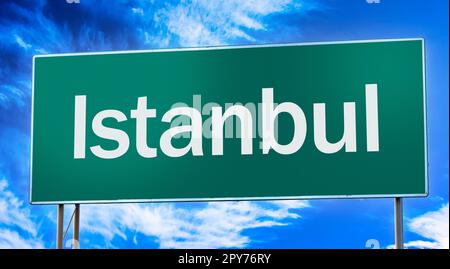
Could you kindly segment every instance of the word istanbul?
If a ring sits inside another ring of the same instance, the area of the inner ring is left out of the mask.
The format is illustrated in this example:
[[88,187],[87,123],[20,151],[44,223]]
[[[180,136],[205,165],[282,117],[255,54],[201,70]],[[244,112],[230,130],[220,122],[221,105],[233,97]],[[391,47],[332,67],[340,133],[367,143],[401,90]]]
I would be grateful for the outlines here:
[[[304,143],[307,132],[306,118],[301,108],[294,103],[290,102],[281,103],[275,106],[273,102],[273,88],[262,88],[262,154],[268,154],[271,149],[280,154],[292,154],[298,151]],[[193,156],[203,156],[202,139],[202,116],[197,109],[190,107],[177,107],[169,110],[162,117],[162,122],[170,123],[173,119],[179,116],[190,116],[190,124],[172,127],[165,131],[160,138],[160,147],[163,153],[171,157],[180,157],[191,151]],[[313,104],[314,134],[314,142],[317,149],[326,154],[332,154],[344,148],[346,152],[356,152],[356,119],[354,102],[345,102],[343,106],[344,110],[344,128],[343,135],[340,141],[331,144],[326,137],[326,115],[324,103]],[[253,155],[253,119],[249,109],[242,105],[233,105],[223,112],[221,106],[213,107],[211,113],[212,155],[223,155],[223,138],[224,124],[227,119],[234,116],[239,119],[241,126],[241,155]],[[120,111],[111,109],[98,112],[92,120],[92,131],[100,138],[117,141],[118,145],[115,149],[107,150],[98,145],[90,147],[91,152],[99,158],[112,159],[120,157],[128,151],[130,142],[128,134],[121,130],[105,126],[101,123],[108,118],[112,118],[119,122],[127,121],[126,115]],[[147,118],[156,118],[156,109],[147,109],[147,97],[138,97],[137,108],[130,111],[130,117],[136,121],[136,146],[138,154],[145,158],[153,158],[157,156],[157,149],[147,146]],[[366,102],[366,117],[367,151],[373,152],[379,151],[377,84],[365,84]],[[86,143],[86,105],[87,97],[83,95],[76,95],[75,101],[74,150],[74,159],[85,159]],[[280,113],[286,113],[290,115],[293,121],[294,131],[291,141],[283,145],[278,143],[276,138],[275,121]],[[186,132],[190,133],[190,141],[184,148],[177,148],[172,145],[171,141],[174,137]]]

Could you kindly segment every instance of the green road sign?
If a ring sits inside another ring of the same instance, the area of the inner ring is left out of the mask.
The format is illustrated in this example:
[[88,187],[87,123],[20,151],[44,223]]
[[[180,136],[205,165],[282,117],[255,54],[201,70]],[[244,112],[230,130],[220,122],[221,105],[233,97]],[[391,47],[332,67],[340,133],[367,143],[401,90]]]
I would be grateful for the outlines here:
[[164,50],[46,55],[33,57],[33,98],[30,200],[32,204],[220,200],[426,196],[428,192],[427,172],[424,64],[424,44],[422,39],[385,40]]

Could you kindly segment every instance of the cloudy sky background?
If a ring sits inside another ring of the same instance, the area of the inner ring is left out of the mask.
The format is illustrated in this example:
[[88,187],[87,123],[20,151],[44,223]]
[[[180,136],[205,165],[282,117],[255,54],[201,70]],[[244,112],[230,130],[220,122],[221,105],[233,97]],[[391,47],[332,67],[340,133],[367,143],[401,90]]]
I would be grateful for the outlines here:
[[[80,0],[80,4],[69,4],[64,0],[35,0],[0,1],[0,248],[55,248],[56,206],[29,206],[28,193],[31,100],[31,59],[34,54],[204,46],[391,38],[424,37],[426,42],[430,195],[427,199],[405,199],[405,239],[407,247],[430,248],[449,248],[448,101],[448,1],[381,0],[379,4],[370,4],[365,0],[334,1],[330,0],[288,0],[168,1]],[[194,203],[128,204],[112,205],[81,205],[81,247],[86,248],[319,248],[365,248],[367,240],[376,239],[382,247],[391,247],[394,241],[393,199],[354,200]],[[67,224],[74,207],[68,206],[65,213]],[[66,238],[72,237],[70,228]],[[70,247],[70,239],[65,244]]]

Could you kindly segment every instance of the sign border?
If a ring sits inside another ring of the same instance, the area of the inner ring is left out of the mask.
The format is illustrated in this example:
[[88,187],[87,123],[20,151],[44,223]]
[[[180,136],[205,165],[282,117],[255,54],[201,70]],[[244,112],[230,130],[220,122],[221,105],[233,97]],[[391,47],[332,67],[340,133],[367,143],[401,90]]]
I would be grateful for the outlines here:
[[[75,204],[101,204],[124,203],[143,203],[166,202],[202,202],[225,201],[251,201],[274,200],[297,200],[320,199],[350,199],[373,198],[396,198],[419,197],[427,197],[429,193],[428,153],[427,124],[426,79],[425,46],[425,42],[424,38],[399,38],[395,39],[379,39],[357,40],[333,41],[314,42],[292,43],[263,44],[261,45],[244,45],[212,46],[196,47],[161,49],[139,50],[117,51],[88,52],[52,54],[33,55],[32,62],[32,83],[31,118],[31,134],[30,153],[29,196],[29,203],[33,205]],[[401,42],[403,41],[421,41],[422,53],[423,102],[424,124],[425,179],[425,192],[416,194],[381,194],[359,195],[323,195],[289,196],[246,197],[199,198],[150,199],[128,199],[106,200],[57,201],[49,201],[37,202],[32,200],[32,179],[33,157],[33,133],[34,111],[34,94],[35,60],[37,58],[76,56],[96,55],[127,54],[162,52],[187,51],[215,50],[253,48],[276,47],[303,46],[342,44],[375,43],[390,42]]]

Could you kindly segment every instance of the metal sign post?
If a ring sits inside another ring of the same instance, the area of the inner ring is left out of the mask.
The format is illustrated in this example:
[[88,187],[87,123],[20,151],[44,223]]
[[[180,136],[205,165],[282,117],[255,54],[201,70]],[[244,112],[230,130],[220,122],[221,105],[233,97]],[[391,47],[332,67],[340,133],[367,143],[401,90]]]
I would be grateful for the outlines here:
[[62,204],[58,204],[57,217],[57,240],[56,248],[58,249],[62,249],[63,247],[63,234],[64,226],[63,228],[64,220],[64,205]]
[[57,217],[57,227],[56,244],[56,248],[59,249],[63,249],[63,245],[65,236],[66,235],[72,221],[73,219],[73,239],[72,248],[75,249],[79,249],[79,234],[80,206],[79,204],[75,204],[75,206],[74,211],[70,220],[67,228],[65,232],[64,231],[64,204],[58,204]]
[[79,230],[80,212],[80,204],[75,204],[74,218],[73,229],[73,249],[79,249],[80,246],[79,241]]
[[396,196],[395,201],[395,248],[398,249],[402,249],[404,248],[403,237],[403,202],[402,198]]

